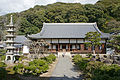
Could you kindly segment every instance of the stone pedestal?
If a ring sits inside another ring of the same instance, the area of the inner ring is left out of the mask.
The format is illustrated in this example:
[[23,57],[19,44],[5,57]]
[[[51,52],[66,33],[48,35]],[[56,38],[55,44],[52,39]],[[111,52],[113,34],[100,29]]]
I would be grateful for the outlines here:
[[9,64],[10,63],[14,63],[15,59],[14,55],[6,55],[6,57],[5,62]]

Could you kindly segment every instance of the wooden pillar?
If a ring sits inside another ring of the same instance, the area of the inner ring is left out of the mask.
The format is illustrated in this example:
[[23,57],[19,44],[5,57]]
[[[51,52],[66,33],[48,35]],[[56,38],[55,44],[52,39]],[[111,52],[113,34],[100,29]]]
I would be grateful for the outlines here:
[[91,51],[91,47],[88,47],[88,50]]
[[102,43],[102,49],[106,48],[105,47],[104,43],[103,45]]
[[53,48],[53,44],[51,44],[51,52]]
[[102,53],[106,53],[105,49],[106,50],[105,48],[105,44],[102,44]]
[[77,51],[77,45],[75,43],[75,51]]
[[68,44],[68,49],[70,52],[70,44]]
[[99,46],[95,47],[95,50],[98,51],[99,50]]
[[58,51],[60,51],[60,44],[58,44]]
[[84,51],[84,44],[79,45],[81,46],[81,50]]

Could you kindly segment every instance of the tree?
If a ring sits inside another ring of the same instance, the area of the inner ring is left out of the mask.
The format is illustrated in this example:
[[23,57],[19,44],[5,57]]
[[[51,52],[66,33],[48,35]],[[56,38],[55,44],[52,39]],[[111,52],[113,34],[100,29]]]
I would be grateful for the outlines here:
[[113,12],[113,17],[115,17],[119,22],[120,20],[120,6],[118,6]]
[[5,35],[6,31],[5,33],[6,20],[5,16],[1,16],[3,17],[0,17],[0,41],[5,39]]
[[113,20],[109,21],[106,25],[106,29],[110,31],[108,32],[111,32],[117,35],[118,34],[120,33],[120,21]]
[[109,44],[108,44],[111,48],[115,49],[115,52],[119,53],[120,51],[120,35],[112,35],[110,41],[109,39]]
[[105,24],[106,20],[105,18],[99,18],[98,21],[98,26],[100,26],[99,30],[100,28],[100,30],[103,29]]
[[90,47],[92,47],[93,52],[95,55],[95,47],[97,47],[101,45],[100,40],[101,42],[101,37],[100,39],[101,34],[97,32],[88,32],[86,35],[85,40],[88,42],[85,42],[86,45]]
[[39,40],[37,41],[30,41],[29,40],[28,45],[30,49],[30,53],[33,54],[37,55],[37,59],[39,54],[40,54],[44,56],[44,54],[48,52],[48,45],[50,45],[50,44],[43,40]]
[[109,42],[108,46],[115,50],[115,52],[120,52],[120,43],[119,45],[120,41],[120,21],[112,20],[111,21],[107,23],[106,28],[108,31],[112,33],[110,39],[107,41]]
[[101,6],[89,4],[86,4],[85,6],[84,4],[85,14],[89,19],[90,22],[96,22],[99,18],[103,18],[104,13],[103,9],[100,8]]
[[[39,32],[42,28],[44,22],[47,23],[69,23],[88,22],[97,22],[98,24],[99,29],[105,32],[107,32],[107,29],[102,27],[107,25],[104,24],[107,23],[111,21],[111,20],[115,20],[120,21],[120,5],[120,0],[100,0],[95,4],[87,4],[83,5],[79,3],[65,3],[59,2],[52,4],[44,6],[41,6],[37,5],[33,8],[31,8],[22,12],[18,13],[11,13],[4,15],[9,18],[8,19],[7,24],[9,23],[9,19],[11,14],[14,15],[13,22],[19,24],[16,27],[16,29],[19,31],[16,31],[18,35],[19,34],[23,35],[28,34],[35,34]],[[3,16],[0,16],[0,22],[2,18],[1,17]],[[3,26],[3,23],[2,24]]]
[[86,16],[78,15],[74,15],[76,16],[71,16],[69,19],[70,22],[75,23],[84,22],[88,22],[89,21],[87,17]]
[[20,23],[19,34],[35,34],[39,32],[39,28],[30,23],[26,18],[21,18],[20,22],[21,21]]

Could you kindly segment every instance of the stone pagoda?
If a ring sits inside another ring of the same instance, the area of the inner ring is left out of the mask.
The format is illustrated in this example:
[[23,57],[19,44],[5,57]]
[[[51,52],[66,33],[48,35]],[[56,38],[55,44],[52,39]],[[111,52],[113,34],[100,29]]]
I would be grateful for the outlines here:
[[5,61],[8,62],[12,62],[12,64],[15,60],[15,57],[14,56],[16,48],[14,46],[15,41],[14,40],[16,36],[15,35],[15,26],[13,24],[13,18],[11,14],[11,19],[9,25],[6,25],[7,30],[6,41],[6,51],[7,49],[6,57]]

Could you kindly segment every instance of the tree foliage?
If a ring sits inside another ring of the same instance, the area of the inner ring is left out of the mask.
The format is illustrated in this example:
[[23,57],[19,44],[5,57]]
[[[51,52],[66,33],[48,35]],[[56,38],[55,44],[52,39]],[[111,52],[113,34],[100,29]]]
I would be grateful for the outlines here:
[[83,70],[84,78],[86,80],[119,80],[120,78],[120,69],[119,65],[115,64],[111,64],[107,65],[109,64],[104,64],[103,62],[95,61],[89,61],[89,58],[83,58],[79,55],[75,55],[73,58],[73,60],[76,66],[77,65],[82,72]]
[[27,41],[29,42],[25,45],[29,46],[30,50],[30,53],[33,54],[37,55],[37,59],[39,54],[40,54],[44,56],[44,53],[45,55],[48,51],[48,45],[50,45],[50,44],[43,40],[38,40],[36,41]]
[[[17,23],[17,30],[18,28],[17,34],[34,34],[40,32],[41,29],[44,22],[47,23],[71,23],[92,22],[97,22],[98,24],[99,29],[105,32],[110,32],[110,30],[108,30],[105,28],[103,27],[106,27],[106,23],[110,22],[112,20],[120,21],[120,6],[120,1],[118,0],[100,0],[95,4],[87,4],[83,5],[78,3],[65,3],[59,2],[52,4],[50,4],[46,6],[41,6],[37,5],[33,8],[31,8],[25,11],[18,13],[12,13],[5,15],[8,18],[6,23],[8,24],[9,22],[10,17],[8,17],[12,14],[14,16],[13,21],[16,25]],[[1,21],[3,19],[1,18],[0,18]]]
[[111,36],[111,39],[109,41],[109,46],[113,48],[114,50],[115,48],[115,51],[119,53],[120,51],[120,35],[115,35]]
[[5,57],[6,50],[2,49],[0,49],[0,60],[5,60],[5,59],[6,55]]
[[5,80],[6,80],[7,74],[7,70],[6,72],[5,67],[7,67],[7,66],[4,62],[0,62],[0,79]]
[[111,21],[107,23],[105,28],[109,30],[111,33],[115,34],[119,34],[120,32],[120,21],[112,20]]
[[32,74],[35,75],[39,74],[48,70],[49,66],[48,68],[48,65],[45,60],[36,59],[38,60],[34,60],[30,62],[29,61],[29,66],[25,67],[25,69],[29,70],[27,71],[32,71]]
[[97,32],[89,32],[87,33],[85,38],[87,42],[84,43],[88,46],[91,46],[94,51],[96,46],[97,47],[101,45],[100,40],[101,42],[101,34]]
[[5,26],[6,20],[4,16],[0,16],[0,41],[4,40],[5,38]]
[[113,20],[109,22],[108,21],[106,28],[107,29],[112,33],[112,37],[111,35],[108,46],[113,47],[111,48],[115,49],[115,51],[119,53],[120,51],[120,21]]
[[54,54],[50,54],[49,56],[42,58],[40,58],[46,61],[47,61],[48,64],[50,64],[54,61],[56,60],[56,56]]

